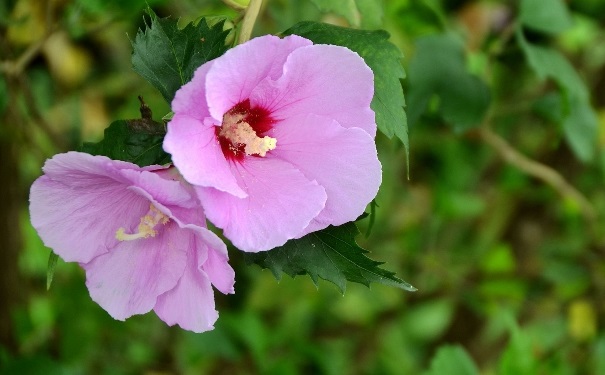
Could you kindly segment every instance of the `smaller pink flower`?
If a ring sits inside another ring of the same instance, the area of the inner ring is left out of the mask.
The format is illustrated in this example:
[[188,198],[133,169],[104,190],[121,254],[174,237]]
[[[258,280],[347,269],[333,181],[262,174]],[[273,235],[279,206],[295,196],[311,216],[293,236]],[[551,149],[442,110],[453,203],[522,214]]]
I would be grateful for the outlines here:
[[373,73],[360,56],[347,48],[330,45],[314,45],[310,40],[294,35],[281,39],[274,36],[263,36],[233,48],[222,56],[203,65],[197,69],[192,80],[177,91],[172,106],[174,114],[164,141],[164,149],[172,155],[172,160],[187,181],[194,185],[208,218],[241,250],[254,252],[268,250],[311,232],[355,220],[375,196],[381,181],[381,169],[374,140],[376,132],[375,116],[370,107],[374,89]]
[[77,152],[68,152],[49,159],[43,168],[45,174],[35,181],[30,192],[30,219],[45,244],[67,262],[79,262],[86,272],[86,284],[92,298],[115,319],[123,320],[133,315],[146,313],[153,309],[159,317],[169,325],[177,324],[185,329],[197,332],[211,330],[218,317],[211,284],[223,293],[233,293],[234,273],[228,262],[226,247],[220,239],[206,228],[204,215],[197,199],[173,168],[159,166],[139,167],[133,164]]

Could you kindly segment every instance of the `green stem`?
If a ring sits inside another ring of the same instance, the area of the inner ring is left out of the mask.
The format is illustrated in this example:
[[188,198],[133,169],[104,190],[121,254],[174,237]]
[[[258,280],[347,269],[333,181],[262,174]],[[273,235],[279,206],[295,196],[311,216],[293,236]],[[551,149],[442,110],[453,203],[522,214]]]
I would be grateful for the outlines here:
[[223,0],[224,3],[228,6],[235,10],[240,11],[246,9],[246,6],[240,4],[235,1],[231,0]]
[[244,17],[242,23],[238,40],[238,44],[246,43],[250,39],[253,28],[262,5],[262,0],[251,0],[248,6]]

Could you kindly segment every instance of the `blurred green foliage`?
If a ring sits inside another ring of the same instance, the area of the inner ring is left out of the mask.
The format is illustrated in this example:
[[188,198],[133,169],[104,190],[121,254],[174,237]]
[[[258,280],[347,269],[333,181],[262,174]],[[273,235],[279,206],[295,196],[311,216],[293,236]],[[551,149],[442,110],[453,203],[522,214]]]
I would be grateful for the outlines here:
[[[101,138],[103,129],[116,118],[139,118],[137,95],[142,95],[158,120],[170,110],[159,93],[131,70],[131,40],[142,26],[145,2],[160,16],[182,17],[181,25],[205,15],[237,16],[217,0],[129,1],[72,0],[53,1],[11,0],[0,3],[0,140],[16,150],[2,163],[18,165],[18,179],[7,179],[0,168],[2,182],[18,188],[4,203],[19,202],[18,216],[2,210],[4,237],[13,234],[21,240],[14,264],[2,261],[2,276],[13,274],[18,283],[7,285],[15,296],[10,314],[0,317],[11,326],[13,338],[0,346],[0,372],[8,374],[167,374],[477,374],[605,374],[605,24],[605,6],[598,0],[538,1],[390,0],[378,3],[383,14],[374,14],[377,2],[352,0],[345,12],[332,7],[335,1],[269,0],[255,33],[278,33],[303,20],[386,29],[403,53],[410,120],[410,176],[408,180],[405,147],[381,135],[377,139],[384,177],[371,236],[356,240],[418,289],[414,294],[386,286],[349,284],[343,297],[333,285],[320,279],[317,289],[308,277],[284,277],[278,284],[270,272],[246,266],[242,253],[230,252],[237,279],[235,296],[216,295],[220,317],[213,332],[195,334],[166,326],[153,313],[116,322],[89,298],[80,267],[59,260],[52,289],[46,292],[46,270],[49,253],[30,226],[27,211],[27,191],[48,156]],[[516,151],[553,170],[584,195],[595,215],[590,215],[574,196],[561,196],[556,189],[522,170],[483,137],[486,125]],[[12,63],[51,31],[44,47],[14,74]]]

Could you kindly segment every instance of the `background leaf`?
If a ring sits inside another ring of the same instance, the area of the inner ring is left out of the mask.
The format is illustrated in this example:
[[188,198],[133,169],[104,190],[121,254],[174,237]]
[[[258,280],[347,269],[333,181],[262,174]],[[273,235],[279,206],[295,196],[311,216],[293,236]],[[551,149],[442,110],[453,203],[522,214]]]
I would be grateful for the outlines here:
[[322,12],[332,12],[344,17],[348,21],[351,26],[360,27],[368,29],[375,29],[380,27],[382,22],[383,14],[382,4],[377,0],[311,0]]
[[435,95],[440,98],[439,109],[444,119],[458,131],[462,131],[480,125],[490,101],[489,88],[477,77],[470,74],[466,68],[463,44],[450,35],[441,34],[418,38],[416,45],[416,51],[410,62],[409,71],[409,108],[408,112],[410,123],[414,125],[425,110],[431,98]]
[[510,338],[507,346],[500,359],[498,373],[501,375],[531,375],[537,373],[538,362],[533,351],[531,337],[526,333],[521,331],[512,317],[508,322],[510,333]]
[[572,21],[571,16],[564,1],[562,0],[522,0],[520,6],[520,19],[523,25],[533,29],[547,33],[556,34],[566,30],[572,26]]
[[468,354],[462,347],[446,345],[440,347],[431,361],[430,370],[424,374],[427,375],[479,375],[479,372],[471,357]]
[[149,120],[142,119],[138,120],[119,120],[112,123],[104,132],[104,139],[97,143],[84,143],[80,151],[95,155],[103,155],[115,160],[119,160],[131,162],[141,166],[145,166],[159,164],[165,164],[170,162],[170,156],[162,149],[162,144],[165,133],[163,125]]
[[172,100],[176,91],[191,79],[195,70],[204,63],[220,56],[228,49],[225,43],[226,38],[230,31],[223,31],[224,20],[209,27],[206,19],[202,18],[197,24],[189,23],[182,29],[178,29],[178,20],[167,18],[161,19],[149,8],[150,24],[146,24],[146,30],[139,30],[135,39],[132,43],[133,49],[132,61],[133,69],[159,90],[169,104]]
[[525,38],[520,28],[515,35],[524,53],[529,65],[539,78],[543,80],[549,78],[555,80],[563,94],[563,116],[560,121],[563,128],[565,137],[577,157],[581,160],[586,162],[593,158],[596,146],[596,138],[598,123],[597,115],[591,105],[587,87],[569,61],[559,52],[550,48],[531,44]]
[[47,290],[49,290],[51,286],[53,280],[57,262],[58,260],[58,255],[52,251],[51,251],[49,256],[47,270],[47,283],[46,281]]
[[282,278],[280,274],[285,273],[293,277],[297,275],[308,274],[316,284],[319,277],[334,283],[344,294],[347,280],[369,286],[371,282],[375,282],[396,287],[410,291],[416,291],[414,287],[396,277],[394,273],[377,267],[383,263],[372,260],[365,255],[368,252],[357,245],[354,238],[359,232],[354,222],[350,222],[341,226],[335,227],[331,226],[323,230],[311,233],[299,239],[290,240],[283,246],[264,252],[244,254],[248,263],[255,263],[264,268],[270,269],[278,280]]
[[300,22],[284,32],[285,35],[296,34],[309,39],[318,44],[332,44],[346,47],[358,53],[372,70],[374,74],[375,93],[371,105],[376,114],[376,122],[379,130],[390,138],[395,135],[402,141],[407,151],[409,151],[407,119],[404,110],[405,102],[400,80],[406,77],[401,62],[402,54],[398,48],[388,41],[390,35],[383,30],[372,31],[357,30],[315,22]]

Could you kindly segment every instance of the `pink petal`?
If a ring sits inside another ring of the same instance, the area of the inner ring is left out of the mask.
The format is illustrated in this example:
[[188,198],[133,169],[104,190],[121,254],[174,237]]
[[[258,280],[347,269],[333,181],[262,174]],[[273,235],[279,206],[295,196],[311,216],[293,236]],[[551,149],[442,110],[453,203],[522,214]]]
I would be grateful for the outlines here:
[[[126,180],[120,178],[118,170],[124,169],[141,170],[137,165],[123,161],[113,160],[103,156],[96,156],[85,153],[72,151],[66,153],[58,154],[47,160],[42,169],[47,176],[58,181],[69,181],[69,184],[74,187],[82,186],[89,187],[91,183],[89,180],[93,176],[107,176],[117,181],[126,182]],[[149,166],[144,170],[153,170],[165,168],[161,166]]]
[[213,62],[210,61],[197,68],[191,81],[182,86],[175,94],[175,96],[171,104],[171,108],[174,113],[182,115],[187,115],[201,121],[210,116],[207,103],[206,104],[205,84],[206,76]]
[[234,294],[235,272],[228,263],[228,258],[227,249],[223,241],[211,231],[201,228],[200,231],[208,247],[208,257],[201,267],[201,268],[208,276],[213,285],[224,294]]
[[208,250],[200,236],[196,232],[194,242],[188,252],[187,265],[183,274],[175,287],[169,291],[159,296],[154,310],[159,317],[170,326],[177,324],[182,328],[196,332],[210,331],[218,317],[218,313],[215,309],[214,295],[208,275],[200,269],[199,264],[203,262],[207,255]]
[[328,45],[313,45],[296,49],[289,56],[283,68],[283,76],[276,80],[267,79],[259,84],[250,95],[251,104],[270,110],[274,119],[287,119],[297,115],[312,114],[323,115],[334,119],[345,128],[356,127],[362,128],[374,138],[376,131],[374,112],[369,108],[373,95],[373,73],[360,56],[354,52],[343,47]]
[[120,175],[126,179],[133,185],[149,194],[149,198],[166,206],[176,206],[190,208],[197,206],[197,201],[191,193],[185,189],[182,182],[168,179],[162,178],[160,174],[153,172],[133,170],[120,170]]
[[266,158],[249,157],[242,163],[232,163],[233,173],[249,195],[245,198],[238,198],[211,188],[200,188],[196,189],[209,220],[219,227],[224,229],[224,234],[240,250],[252,252],[264,251],[282,245],[288,240],[297,237],[309,223],[324,207],[326,196],[324,189],[314,181],[307,178],[290,164],[274,158],[269,153]]
[[187,115],[182,115],[177,113],[168,125],[168,130],[163,143],[164,150],[171,154],[173,163],[188,182],[195,185],[204,186],[211,186],[217,189],[239,197],[245,197],[246,195],[231,172],[228,161],[224,155],[215,132],[216,126],[207,121],[203,122]]
[[86,272],[86,283],[92,299],[102,307],[115,319],[123,320],[133,315],[146,313],[154,307],[158,296],[174,288],[184,272],[187,260],[187,250],[195,245],[194,236],[181,229],[176,223],[170,222],[160,229],[158,235],[148,238],[129,241],[121,241],[111,252],[98,256],[90,262],[82,265]]
[[316,180],[326,191],[327,197],[325,207],[306,229],[303,234],[322,229],[330,225],[340,225],[354,220],[364,212],[366,206],[376,195],[381,182],[381,165],[378,159],[376,147],[373,138],[363,130],[358,128],[344,128],[335,121],[321,116],[310,115],[288,118],[274,128],[271,136],[276,138],[278,146],[271,154],[288,162],[304,173],[307,178]]
[[117,171],[105,169],[108,159],[80,153],[59,154],[46,162],[45,169],[47,174],[37,179],[31,187],[30,196],[30,213],[32,225],[36,228],[45,245],[51,248],[66,261],[85,263],[116,245],[115,233],[119,227],[139,222],[139,218],[149,210],[149,201],[134,192],[127,190],[123,182],[118,182],[113,178],[122,178]]
[[275,36],[268,35],[255,38],[246,43],[233,48],[225,53],[222,57],[214,61],[206,79],[206,96],[212,117],[220,122],[224,114],[235,105],[249,98],[251,92],[260,82],[267,78],[276,79],[282,75],[283,64],[290,53],[300,47],[311,45],[312,42],[304,38],[294,35],[281,39]]

